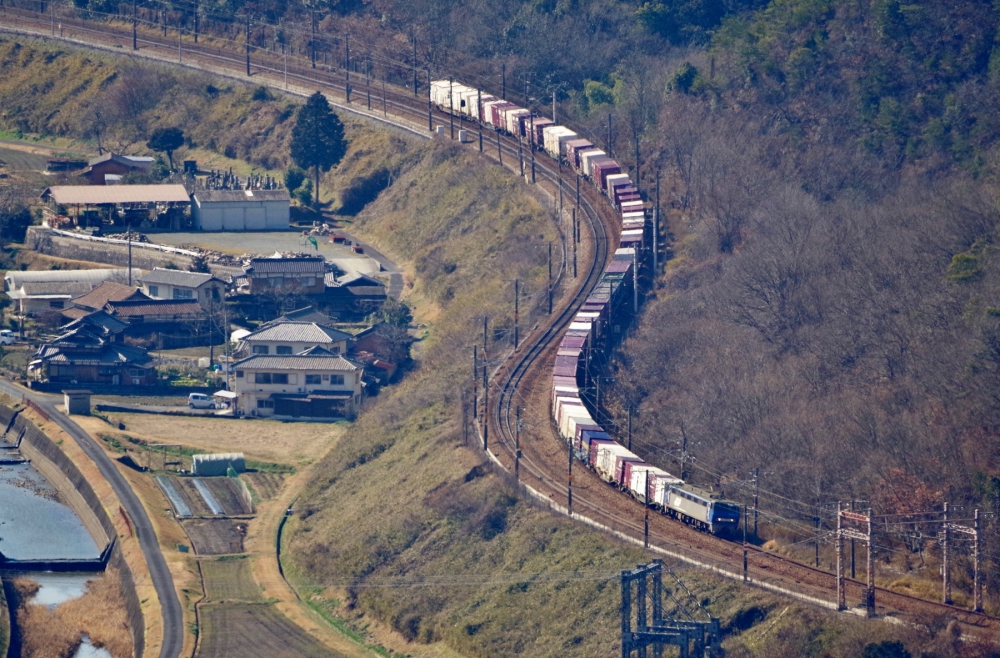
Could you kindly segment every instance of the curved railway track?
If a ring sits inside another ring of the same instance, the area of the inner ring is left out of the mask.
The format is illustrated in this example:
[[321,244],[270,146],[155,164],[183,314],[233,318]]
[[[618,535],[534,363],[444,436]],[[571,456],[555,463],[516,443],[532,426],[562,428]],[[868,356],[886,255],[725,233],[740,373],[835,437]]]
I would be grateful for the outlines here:
[[[577,283],[545,323],[530,333],[519,349],[500,362],[489,382],[493,395],[487,416],[494,439],[488,457],[508,471],[513,471],[515,446],[514,407],[524,400],[533,431],[523,436],[520,480],[534,497],[547,501],[555,511],[564,512],[568,489],[566,445],[556,436],[548,410],[548,375],[562,332],[599,278],[620,230],[617,215],[601,194],[589,185],[582,185],[580,203],[582,224],[587,226],[592,244]],[[377,120],[426,138],[435,125],[449,125],[450,116],[430,107],[427,101],[397,87],[376,85],[369,90],[352,85],[352,103],[346,103],[342,72],[313,69],[264,50],[252,52],[250,78],[245,73],[245,55],[204,44],[184,43],[147,32],[139,35],[137,52],[130,49],[132,34],[129,27],[60,16],[57,39],[204,71],[243,81],[255,81],[299,95],[325,90],[332,105]],[[729,578],[742,579],[743,546],[695,530],[654,512],[649,515],[649,550],[689,563],[696,564]],[[578,463],[573,480],[573,518],[606,531],[641,546],[646,522],[644,506],[605,484]],[[749,583],[834,609],[834,574],[755,547],[749,547]],[[876,595],[878,614],[913,622],[931,616],[956,619],[967,632],[1000,632],[1000,619],[878,587]],[[53,21],[34,12],[0,6],[0,30],[52,38]],[[547,184],[558,185],[573,198],[576,192],[574,173],[566,176],[558,165],[541,153],[534,161],[535,175]],[[506,168],[518,171],[518,141],[489,131],[483,154],[494,159],[501,153]],[[848,602],[860,602],[865,585],[861,581],[847,580]],[[566,272],[564,259],[560,281]]]

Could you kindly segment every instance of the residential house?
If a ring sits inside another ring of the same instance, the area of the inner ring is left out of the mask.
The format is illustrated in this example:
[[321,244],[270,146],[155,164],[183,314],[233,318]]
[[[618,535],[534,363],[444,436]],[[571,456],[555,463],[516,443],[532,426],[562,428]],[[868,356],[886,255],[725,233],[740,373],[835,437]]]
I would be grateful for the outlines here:
[[303,419],[325,420],[354,417],[361,403],[363,393],[362,366],[320,347],[313,347],[297,354],[285,355],[252,355],[233,364],[238,410],[245,415],[286,419]]
[[260,355],[294,355],[313,347],[320,347],[334,355],[347,354],[350,335],[327,326],[321,325],[314,322],[276,321],[267,324],[243,337],[237,351],[239,356]]
[[155,269],[141,277],[142,291],[150,298],[160,300],[197,300],[204,309],[218,308],[220,304],[224,302],[226,285],[223,281],[208,273],[189,272],[159,268]]
[[152,365],[152,357],[142,348],[126,344],[121,339],[127,324],[101,312],[75,320],[61,328],[63,332],[59,337],[39,347],[28,367],[29,378],[33,381],[59,383],[76,386],[86,384],[99,384],[119,386],[143,386],[156,384],[156,372]]
[[148,299],[111,302],[105,308],[109,315],[129,323],[126,335],[162,349],[169,349],[214,344],[224,339],[223,327],[216,316],[209,315],[197,300],[165,300]]
[[290,197],[288,191],[283,189],[275,190],[243,189],[232,190],[200,189],[193,194],[192,218],[195,229],[205,231],[282,230],[289,228],[290,212]]
[[[19,314],[30,315],[45,311],[60,311],[73,305],[73,300],[82,296],[108,281],[125,283],[128,279],[128,269],[93,269],[83,270],[7,271],[4,277],[5,293],[18,304],[16,309]],[[137,279],[140,273],[139,269],[133,268],[133,277]]]
[[152,157],[129,156],[107,153],[89,161],[89,167],[84,171],[84,175],[88,177],[92,185],[104,185],[110,182],[107,177],[112,176],[115,181],[120,180],[121,176],[132,172],[149,173],[154,160]]
[[278,318],[265,324],[270,325],[283,322],[309,322],[327,326],[333,326],[337,321],[329,316],[329,315],[318,310],[313,306],[306,307],[286,312]]
[[250,294],[286,294],[291,293],[307,295],[312,294],[322,294],[325,289],[324,279],[327,272],[326,262],[323,257],[276,257],[272,258],[253,258],[245,269]]
[[325,292],[324,299],[334,311],[342,311],[367,314],[380,307],[385,301],[387,297],[387,292],[385,284],[377,279],[358,272],[339,277],[329,272],[325,278]]
[[111,281],[106,281],[89,292],[72,300],[72,306],[63,311],[63,316],[72,319],[78,319],[105,308],[109,302],[119,302],[129,300],[146,300],[150,299],[135,287]]

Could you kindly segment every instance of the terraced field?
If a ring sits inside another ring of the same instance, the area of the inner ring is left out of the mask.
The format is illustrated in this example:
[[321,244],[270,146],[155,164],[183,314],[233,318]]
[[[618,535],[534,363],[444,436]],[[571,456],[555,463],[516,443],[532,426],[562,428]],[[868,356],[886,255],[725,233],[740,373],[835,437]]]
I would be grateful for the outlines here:
[[338,658],[342,655],[325,647],[283,616],[272,604],[208,604],[200,606],[200,647],[197,655],[201,658],[231,658],[236,655],[242,658]]
[[0,146],[0,165],[4,166],[12,171],[44,171],[46,167],[48,158],[43,155],[13,149]]
[[245,556],[229,556],[221,558],[201,560],[199,563],[205,586],[207,601],[212,603],[229,602],[263,602],[262,596],[259,588],[255,583],[251,570],[251,561]]

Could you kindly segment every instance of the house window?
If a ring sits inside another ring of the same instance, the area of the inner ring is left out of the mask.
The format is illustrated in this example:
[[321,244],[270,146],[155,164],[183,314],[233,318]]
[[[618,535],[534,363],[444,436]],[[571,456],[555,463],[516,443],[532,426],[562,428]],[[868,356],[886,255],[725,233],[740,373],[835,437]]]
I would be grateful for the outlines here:
[[281,355],[291,355],[293,352],[291,346],[280,345],[276,347],[276,354]]
[[274,409],[274,402],[271,400],[257,400],[257,409]]
[[193,291],[175,288],[173,290],[173,299],[194,299]]
[[252,353],[255,354],[265,355],[269,354],[269,347],[266,345],[253,345],[252,348]]
[[305,385],[321,385],[321,376],[318,374],[305,374]]
[[49,308],[62,308],[65,303],[62,299],[57,299],[50,302],[49,303]]
[[275,384],[289,384],[289,378],[288,374],[284,373],[275,373],[271,375],[272,383]]
[[345,382],[343,375],[330,375],[330,385],[336,385],[343,386]]
[[272,383],[272,377],[271,373],[263,373],[259,372],[255,374],[255,383],[260,384],[268,384]]
[[303,287],[311,287],[315,285],[315,277],[309,277],[301,279],[301,283]]
[[211,287],[210,290],[211,298],[217,302],[220,298],[219,293],[219,289],[216,287]]
[[236,372],[236,377],[239,378],[243,378],[244,376],[244,374],[242,370],[240,370]]
[[331,350],[332,353],[335,354],[335,355],[340,353],[340,347],[338,346],[333,346]]
[[152,285],[148,286],[149,295],[152,297],[158,297],[159,295],[158,286],[156,285]]
[[142,377],[146,374],[144,369],[130,368],[127,373],[132,377]]

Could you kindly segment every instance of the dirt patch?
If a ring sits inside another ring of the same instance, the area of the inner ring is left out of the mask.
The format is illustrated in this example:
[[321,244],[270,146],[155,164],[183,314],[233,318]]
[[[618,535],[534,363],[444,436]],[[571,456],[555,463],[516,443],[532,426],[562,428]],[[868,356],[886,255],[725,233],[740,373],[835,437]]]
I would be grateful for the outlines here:
[[333,440],[345,431],[346,423],[329,424],[313,423],[285,423],[278,421],[166,416],[147,414],[116,414],[113,419],[126,423],[128,434],[158,442],[177,443],[211,452],[243,452],[249,459],[286,464],[308,464]]
[[227,477],[199,478],[213,495],[224,510],[226,515],[246,515],[254,512],[246,504],[243,499],[238,485],[234,479]]
[[258,473],[245,473],[240,476],[245,479],[261,501],[269,500],[275,497],[280,491],[284,481],[285,476],[281,474],[257,472]]
[[197,554],[202,555],[222,555],[240,553],[244,551],[243,542],[246,534],[247,522],[225,519],[194,519],[180,521],[182,527],[187,534]]
[[132,641],[117,571],[110,569],[103,576],[88,582],[86,593],[80,598],[68,601],[52,609],[44,605],[32,603],[27,600],[38,590],[38,583],[27,577],[16,578],[13,583],[11,607],[14,611],[22,656],[72,656],[85,635],[89,636],[93,645],[104,648],[116,658],[130,658],[132,654]]
[[235,655],[244,658],[326,658],[342,656],[321,644],[279,613],[273,605],[257,604],[200,605],[200,629],[202,637],[198,656],[206,658],[230,658]]
[[246,556],[227,556],[222,558],[201,560],[200,565],[205,586],[206,596],[206,601],[211,603],[234,602],[262,602],[263,598],[260,588],[255,582],[251,569],[251,560]]

